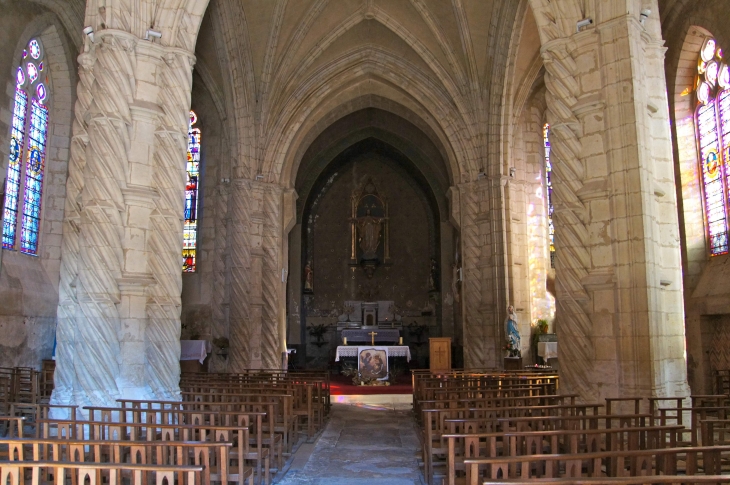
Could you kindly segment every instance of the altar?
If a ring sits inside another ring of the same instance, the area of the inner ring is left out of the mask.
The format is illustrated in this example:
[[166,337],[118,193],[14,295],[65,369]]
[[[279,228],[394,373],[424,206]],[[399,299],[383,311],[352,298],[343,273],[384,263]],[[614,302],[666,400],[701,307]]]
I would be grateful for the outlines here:
[[341,332],[341,337],[351,343],[365,343],[369,342],[384,343],[397,343],[400,337],[400,333],[398,329],[382,329],[372,330],[364,328],[358,329],[343,329]]
[[343,365],[343,374],[348,375],[355,376],[354,382],[360,381],[361,385],[380,382],[386,384],[394,378],[390,372],[392,359],[398,357],[405,357],[409,362],[411,357],[409,347],[400,345],[394,346],[361,345],[359,346],[338,346],[336,352],[335,361],[339,362],[341,358],[353,358],[357,364],[353,367],[348,363]]
[[[411,359],[410,347],[406,346],[397,345],[399,346],[374,346],[378,349],[383,349],[387,348],[388,352],[388,357],[405,357],[409,362]],[[335,361],[340,361],[340,357],[350,357],[357,358],[359,348],[370,347],[373,346],[338,346],[336,350]]]

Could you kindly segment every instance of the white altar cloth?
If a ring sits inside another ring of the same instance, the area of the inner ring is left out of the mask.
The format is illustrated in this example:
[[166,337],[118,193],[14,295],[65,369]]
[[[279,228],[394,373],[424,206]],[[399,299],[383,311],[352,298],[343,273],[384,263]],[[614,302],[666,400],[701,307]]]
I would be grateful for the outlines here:
[[558,351],[557,342],[538,342],[538,351],[537,349],[538,356],[542,357],[546,361],[551,358],[558,358]]
[[202,365],[209,352],[212,350],[212,345],[209,341],[203,340],[180,340],[181,350],[180,360],[198,360]]
[[[369,346],[376,349],[387,348],[389,357],[406,357],[409,362],[411,358],[410,350],[408,346],[379,346]],[[358,353],[358,348],[366,348],[367,346],[337,346],[335,361],[339,361],[341,357],[357,357]]]

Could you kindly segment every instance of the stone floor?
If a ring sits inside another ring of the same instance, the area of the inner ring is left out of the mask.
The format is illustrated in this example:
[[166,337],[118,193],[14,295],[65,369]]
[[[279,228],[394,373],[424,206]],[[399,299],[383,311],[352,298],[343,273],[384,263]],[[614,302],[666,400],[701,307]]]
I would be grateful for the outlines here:
[[418,464],[420,445],[411,411],[411,395],[379,395],[375,396],[333,396],[333,406],[329,421],[315,443],[301,445],[295,454],[285,475],[278,481],[279,485],[373,485],[420,485],[424,482]]

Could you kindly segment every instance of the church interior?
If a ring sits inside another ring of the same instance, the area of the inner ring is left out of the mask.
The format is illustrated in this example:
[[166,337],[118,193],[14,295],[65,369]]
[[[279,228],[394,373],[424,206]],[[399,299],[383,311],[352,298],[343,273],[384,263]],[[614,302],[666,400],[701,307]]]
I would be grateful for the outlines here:
[[[344,476],[348,483],[379,477],[372,469],[394,467],[393,483],[466,483],[472,475],[488,480],[497,455],[456,456],[445,445],[468,450],[466,434],[521,430],[519,423],[480,419],[446,429],[435,404],[452,385],[471,407],[522,408],[535,419],[556,411],[604,420],[577,425],[602,429],[603,452],[618,452],[610,410],[634,417],[621,424],[651,434],[661,412],[663,429],[662,447],[721,445],[730,399],[730,70],[724,54],[730,47],[730,3],[724,0],[91,0],[0,0],[0,67],[7,88],[0,93],[0,156],[4,162],[2,250],[0,254],[0,461],[0,483],[31,476],[4,464],[13,439],[32,423],[37,437],[63,422],[147,420],[129,408],[167,408],[193,413],[182,404],[219,399],[218,393],[239,396],[236,419],[227,416],[220,433],[251,433],[252,448],[232,466],[175,468],[176,481],[213,482],[311,484],[303,469],[322,476],[339,458],[326,437],[334,436],[349,453],[360,453],[359,429],[383,429],[371,446],[398,446],[390,460]],[[730,483],[725,455],[713,469],[705,457],[700,472]],[[302,443],[316,443],[314,456],[299,471],[297,457]],[[651,474],[677,475],[655,455]],[[368,408],[393,411],[394,422],[371,417]],[[66,436],[89,440],[89,428]],[[239,447],[250,438],[221,438]]]

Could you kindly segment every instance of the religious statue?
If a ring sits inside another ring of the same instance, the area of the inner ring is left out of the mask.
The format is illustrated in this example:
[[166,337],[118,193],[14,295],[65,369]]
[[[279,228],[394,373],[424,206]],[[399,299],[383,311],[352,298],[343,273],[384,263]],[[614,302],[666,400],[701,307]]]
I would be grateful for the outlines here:
[[432,257],[430,260],[429,286],[429,291],[436,291],[438,288],[438,272],[437,263],[436,259]]
[[366,215],[357,219],[357,225],[359,236],[360,247],[363,251],[362,260],[378,260],[377,250],[380,240],[382,218],[374,217],[371,214],[370,209],[367,208]]
[[521,357],[521,347],[519,331],[517,327],[518,323],[514,307],[510,304],[508,307],[508,315],[506,319],[506,327],[507,337],[510,347],[510,356]]
[[389,221],[387,198],[379,194],[371,177],[367,177],[358,188],[354,190],[351,196],[351,216],[349,220],[351,231],[350,260],[348,265],[362,268],[368,279],[372,278],[375,271],[381,265],[389,266],[391,262],[389,248]]
[[460,300],[459,286],[460,280],[460,269],[455,262],[452,266],[452,278],[451,282],[453,297],[454,300],[457,304]]
[[313,292],[313,271],[310,264],[308,262],[304,268],[304,291],[309,293]]

